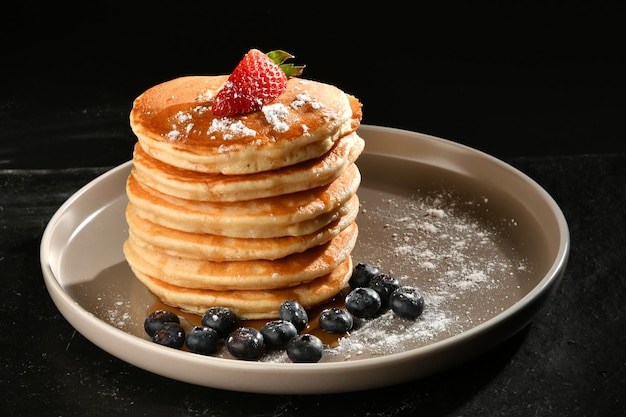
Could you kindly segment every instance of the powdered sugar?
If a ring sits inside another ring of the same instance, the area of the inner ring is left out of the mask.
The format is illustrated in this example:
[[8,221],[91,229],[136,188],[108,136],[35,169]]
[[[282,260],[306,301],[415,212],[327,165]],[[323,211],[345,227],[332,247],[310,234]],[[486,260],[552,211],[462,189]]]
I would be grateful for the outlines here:
[[251,137],[256,136],[256,131],[245,126],[241,120],[236,120],[228,118],[214,118],[207,132],[207,133],[213,140],[215,137],[211,135],[217,132],[221,132],[223,138],[227,140],[236,137]]
[[[355,261],[375,264],[382,270],[392,273],[405,285],[412,285],[421,290],[425,300],[425,312],[416,320],[401,319],[389,311],[374,319],[360,321],[348,337],[340,339],[339,345],[325,353],[332,360],[345,360],[390,354],[430,344],[461,333],[493,317],[508,307],[513,301],[509,295],[520,289],[514,278],[523,279],[527,265],[503,239],[498,228],[481,216],[482,210],[488,211],[487,199],[479,197],[475,200],[461,200],[451,192],[438,192],[431,195],[377,200],[369,191],[362,188],[360,192],[363,211],[360,216],[379,220],[360,231],[360,240],[354,254]],[[381,254],[379,259],[358,259],[361,254]]]
[[198,94],[197,101],[202,102],[209,102],[213,101],[214,97],[214,92],[210,89],[208,89]]
[[[359,240],[353,254],[354,261],[370,263],[396,276],[402,284],[414,286],[421,291],[425,301],[424,312],[415,321],[398,317],[390,309],[374,319],[356,319],[354,328],[349,335],[338,340],[338,346],[326,347],[322,361],[347,361],[393,354],[426,346],[460,334],[485,322],[513,305],[518,298],[520,283],[528,279],[531,269],[517,251],[514,245],[503,236],[502,223],[517,227],[516,223],[493,217],[494,208],[489,205],[489,199],[479,196],[469,199],[456,195],[454,191],[443,191],[405,196],[394,195],[390,198],[384,198],[388,194],[362,186],[359,191],[362,211],[357,221],[360,225]],[[285,353],[275,352],[260,359],[271,362],[290,362]]]
[[[96,299],[102,303],[101,308],[105,316],[105,320],[115,327],[125,330],[129,330],[129,325],[133,323],[131,320],[132,316],[130,310],[130,300],[118,296],[118,298],[111,301],[106,297],[100,295]],[[101,301],[106,300],[106,303]]]
[[297,109],[303,106],[308,103],[313,109],[318,110],[323,108],[324,106],[323,104],[315,100],[306,93],[301,93],[296,96],[296,98],[290,105],[292,108]]
[[194,117],[205,113],[211,108],[201,105],[192,107],[191,111],[186,112],[182,111],[177,111],[171,118],[171,130],[165,133],[164,136],[171,141],[179,140],[193,131],[195,125],[194,122]]
[[[224,118],[216,117],[212,119],[210,127],[204,132],[195,132],[194,129],[200,117],[212,108],[206,105],[197,105],[188,111],[178,111],[170,117],[171,129],[163,134],[169,141],[182,141],[191,133],[206,134],[209,139],[213,140],[217,139],[216,133],[221,133],[221,139],[228,140],[256,136],[258,132],[246,125],[245,118],[241,119]],[[337,116],[324,105],[305,91],[296,95],[295,99],[287,105],[280,103],[267,104],[260,109],[273,132],[284,133],[288,131],[292,125],[299,124],[306,134],[309,130],[308,126],[302,123],[298,113],[302,107],[308,106],[315,111],[321,111],[321,117],[328,121],[336,120]],[[199,92],[197,98],[198,102],[206,103],[212,101],[214,94],[210,91]],[[295,89],[300,90],[299,86]]]
[[272,127],[276,131],[281,133],[285,132],[289,129],[289,125],[287,122],[287,118],[289,114],[288,108],[284,105],[280,103],[275,104],[263,106],[262,111],[267,121]]
[[[322,361],[347,361],[394,354],[428,345],[462,333],[492,318],[513,304],[521,281],[525,279],[530,268],[507,240],[502,237],[502,230],[495,226],[504,219],[488,220],[484,214],[489,212],[488,199],[479,196],[474,199],[464,200],[451,191],[442,191],[431,194],[387,198],[381,193],[362,186],[360,190],[361,206],[359,241],[353,255],[354,261],[375,264],[383,271],[392,273],[405,285],[415,286],[422,292],[425,302],[424,312],[417,320],[409,320],[398,317],[390,309],[374,319],[356,319],[354,328],[349,335],[338,340],[338,346],[326,347]],[[265,362],[290,362],[284,352],[271,352],[260,359]],[[379,258],[373,259],[371,254],[378,254]]]

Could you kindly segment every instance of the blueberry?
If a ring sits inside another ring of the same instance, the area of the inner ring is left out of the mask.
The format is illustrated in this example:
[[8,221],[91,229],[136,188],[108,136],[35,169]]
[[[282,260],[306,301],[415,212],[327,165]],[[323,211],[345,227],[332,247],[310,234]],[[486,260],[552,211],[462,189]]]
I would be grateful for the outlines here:
[[422,314],[424,307],[424,300],[422,295],[418,289],[410,286],[402,286],[393,292],[390,297],[390,307],[395,314],[401,317],[409,319],[414,319],[418,317]]
[[317,362],[322,358],[323,350],[323,344],[319,338],[311,334],[301,334],[291,339],[287,345],[286,351],[288,356],[292,362],[301,363],[313,363]]
[[372,277],[380,273],[379,269],[371,264],[363,263],[358,263],[353,269],[352,274],[349,280],[349,286],[353,289],[359,287],[367,287]]
[[227,307],[211,307],[204,313],[201,319],[202,325],[212,328],[223,338],[227,337],[237,326],[238,318],[234,311]]
[[356,317],[363,318],[372,318],[377,314],[381,306],[381,300],[379,295],[372,287],[357,287],[348,293],[345,299],[345,305],[347,310]]
[[257,329],[250,327],[239,327],[232,332],[228,337],[226,341],[227,350],[237,359],[250,360],[255,360],[260,356],[264,343],[263,335]]
[[308,315],[306,311],[302,305],[298,301],[292,300],[287,300],[282,303],[279,308],[279,317],[280,319],[292,322],[298,331],[305,329],[308,325]]
[[285,349],[288,342],[298,334],[298,331],[292,322],[285,320],[273,320],[266,323],[261,329],[261,333],[263,336],[264,341],[267,347],[271,349],[277,349],[281,350]]
[[353,325],[353,317],[347,310],[336,307],[325,309],[320,313],[319,320],[319,325],[322,330],[331,333],[345,333],[352,329]]
[[152,338],[153,342],[165,346],[178,349],[182,348],[185,342],[185,332],[181,325],[177,323],[173,322],[164,322],[155,333]]
[[186,343],[190,352],[199,354],[208,355],[216,352],[220,344],[220,337],[218,333],[215,329],[205,326],[194,326],[188,333],[186,337]]
[[401,286],[400,281],[392,275],[385,273],[379,273],[371,278],[370,282],[369,287],[373,288],[379,295],[381,299],[381,308],[387,309],[389,305],[389,297],[395,290]]
[[147,316],[144,321],[144,329],[147,334],[151,337],[156,333],[160,326],[166,322],[172,322],[180,324],[180,320],[178,316],[174,313],[170,311],[166,310],[156,310]]

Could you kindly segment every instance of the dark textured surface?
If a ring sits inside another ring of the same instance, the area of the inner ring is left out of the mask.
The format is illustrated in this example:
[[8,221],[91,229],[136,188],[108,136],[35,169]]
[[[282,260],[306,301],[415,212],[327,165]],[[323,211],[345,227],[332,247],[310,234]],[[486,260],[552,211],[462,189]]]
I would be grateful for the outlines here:
[[[626,233],[626,157],[623,153],[625,98],[623,39],[624,8],[576,4],[531,8],[523,5],[457,8],[446,3],[437,8],[362,10],[360,15],[320,4],[303,17],[290,17],[289,9],[256,5],[243,16],[223,5],[212,14],[181,2],[166,9],[152,5],[141,15],[122,7],[86,5],[63,11],[58,4],[2,3],[3,75],[0,79],[0,279],[0,408],[3,416],[214,416],[344,415],[349,416],[618,416],[626,409],[626,302],[626,271],[623,240]],[[571,235],[571,253],[567,271],[556,293],[526,329],[482,357],[432,377],[374,391],[320,396],[255,395],[217,390],[177,382],[143,371],[106,353],[76,332],[56,309],[45,288],[39,262],[39,243],[45,226],[58,207],[76,190],[113,166],[130,159],[134,141],[127,122],[133,98],[152,84],[184,74],[227,72],[250,45],[266,50],[284,48],[308,65],[307,76],[336,84],[364,101],[365,123],[409,129],[464,143],[504,159],[534,179],[552,195],[568,219]],[[329,25],[309,26],[340,12],[341,30]],[[335,52],[349,44],[351,52]]]
[[626,405],[622,390],[626,385],[626,335],[623,330],[626,323],[626,265],[623,259],[623,238],[626,233],[624,210],[626,202],[626,155],[605,155],[529,157],[509,158],[509,162],[536,180],[555,198],[569,222],[572,244],[569,264],[559,289],[528,327],[508,341],[485,355],[441,374],[405,384],[366,392],[315,396],[276,396],[235,393],[190,385],[157,376],[125,363],[98,348],[74,330],[59,313],[45,289],[38,259],[39,242],[47,221],[70,194],[103,172],[107,168],[83,168],[52,170],[0,170],[0,228],[2,234],[0,261],[3,283],[0,287],[0,303],[3,319],[0,323],[1,346],[0,407],[5,415],[184,415],[197,416],[220,415],[335,415],[338,411],[347,416],[398,416],[424,412],[428,415],[579,416],[600,416],[619,415]]

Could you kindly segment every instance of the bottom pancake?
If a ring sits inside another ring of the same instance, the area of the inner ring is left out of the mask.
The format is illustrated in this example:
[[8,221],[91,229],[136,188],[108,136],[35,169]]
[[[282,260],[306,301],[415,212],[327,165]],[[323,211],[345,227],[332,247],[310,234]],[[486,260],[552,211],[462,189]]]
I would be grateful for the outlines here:
[[172,285],[134,270],[135,276],[154,294],[164,303],[191,313],[202,315],[208,308],[218,306],[230,307],[241,319],[271,319],[278,318],[280,304],[287,300],[296,300],[305,308],[311,308],[331,299],[347,286],[352,272],[352,260],[349,258],[331,272],[306,283],[291,287],[272,290],[217,291],[185,288]]

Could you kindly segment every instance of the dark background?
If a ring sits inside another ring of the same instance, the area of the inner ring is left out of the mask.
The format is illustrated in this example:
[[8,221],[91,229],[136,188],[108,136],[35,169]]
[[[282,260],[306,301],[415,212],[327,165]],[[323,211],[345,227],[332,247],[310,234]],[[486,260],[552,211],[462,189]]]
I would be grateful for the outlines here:
[[[232,2],[152,2],[141,7],[133,1],[121,7],[110,2],[80,2],[67,7],[52,2],[3,5],[1,34],[3,75],[0,84],[0,112],[5,128],[0,134],[0,168],[34,168],[114,165],[130,159],[134,139],[127,123],[133,98],[152,85],[181,75],[229,73],[249,48],[287,50],[296,56],[294,63],[308,65],[303,76],[336,85],[359,98],[364,105],[363,123],[408,129],[456,141],[500,157],[517,156],[608,153],[620,150],[624,135],[625,94],[624,7],[588,2],[516,2],[510,5],[445,2],[396,4],[384,2],[367,7],[364,2],[338,6],[339,2],[236,4]],[[38,116],[25,118],[24,112],[39,112]]]
[[[70,6],[25,0],[1,3],[0,14],[0,405],[3,416],[185,416],[406,416],[621,416],[626,408],[626,303],[626,269],[623,240],[626,233],[626,156],[623,151],[626,80],[624,6],[585,2],[461,3],[446,1],[395,5],[391,2],[328,3],[156,2],[145,3],[75,2]],[[364,123],[414,130],[466,144],[503,159],[538,182],[562,208],[571,232],[571,255],[560,288],[529,325],[511,339],[469,362],[430,377],[365,392],[307,396],[247,394],[191,385],[152,374],[115,358],[76,332],[55,307],[43,283],[38,255],[42,234],[51,217],[74,192],[115,165],[130,160],[134,139],[127,120],[134,97],[155,84],[181,75],[229,73],[250,46],[266,51],[279,48],[297,55],[294,62],[307,65],[304,76],[337,85],[364,102]]]

